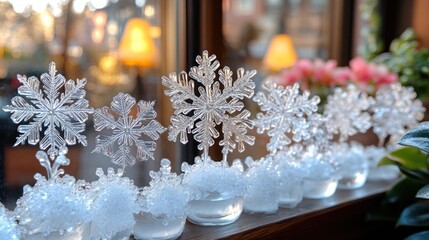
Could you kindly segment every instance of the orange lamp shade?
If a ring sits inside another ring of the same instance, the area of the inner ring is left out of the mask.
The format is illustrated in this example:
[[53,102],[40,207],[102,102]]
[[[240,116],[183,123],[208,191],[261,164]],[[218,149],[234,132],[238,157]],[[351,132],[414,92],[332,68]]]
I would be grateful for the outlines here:
[[287,68],[291,66],[295,63],[297,57],[292,41],[291,37],[285,34],[280,34],[274,36],[270,42],[268,49],[263,59],[263,63],[269,70],[277,72],[283,69]]
[[151,26],[146,20],[138,18],[132,18],[126,23],[124,32],[120,42],[119,49],[119,57],[122,62],[127,65],[133,66],[137,66],[150,67],[156,65],[158,61],[158,56],[157,49],[154,42],[153,38],[151,36]]

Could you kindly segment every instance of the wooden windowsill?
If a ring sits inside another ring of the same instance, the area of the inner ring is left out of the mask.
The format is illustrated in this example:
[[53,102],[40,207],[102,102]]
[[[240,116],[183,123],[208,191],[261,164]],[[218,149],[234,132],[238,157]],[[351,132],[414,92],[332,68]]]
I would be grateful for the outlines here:
[[365,214],[372,209],[377,208],[386,191],[396,182],[394,181],[382,181],[380,182],[370,182],[360,189],[352,190],[339,190],[332,196],[326,199],[316,200],[304,199],[296,208],[290,209],[284,209],[280,208],[278,212],[272,215],[256,214],[251,215],[243,213],[235,223],[226,226],[210,227],[198,226],[187,222],[183,234],[180,239],[206,240],[217,239],[330,239],[355,239],[366,236],[369,232],[370,228],[364,221]]

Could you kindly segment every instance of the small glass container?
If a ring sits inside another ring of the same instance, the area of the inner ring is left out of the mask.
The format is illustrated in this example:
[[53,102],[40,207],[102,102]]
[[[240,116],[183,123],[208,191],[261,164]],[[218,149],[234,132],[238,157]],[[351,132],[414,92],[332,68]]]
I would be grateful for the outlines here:
[[319,199],[326,198],[332,196],[335,192],[337,188],[338,184],[338,178],[335,170],[332,165],[324,161],[313,159],[308,163],[307,173],[303,180],[303,192],[305,198],[315,199]]
[[168,219],[164,217],[156,217],[149,213],[142,212],[135,215],[136,223],[133,230],[133,235],[135,239],[155,240],[162,239],[178,239],[183,232],[186,220],[186,216],[176,218],[172,219]]
[[366,182],[369,170],[368,169],[368,162],[364,155],[363,148],[355,146],[350,146],[352,147],[347,147],[346,151],[343,151],[333,158],[337,159],[338,167],[340,178],[338,184],[338,189],[356,189],[362,187]]
[[284,208],[293,208],[297,206],[303,199],[303,176],[304,172],[300,163],[296,161],[292,161],[291,159],[279,159],[279,172],[278,170],[279,178],[279,207]]
[[243,196],[224,196],[221,194],[216,192],[212,192],[207,196],[198,200],[192,200],[189,205],[190,207],[188,215],[188,221],[198,225],[207,226],[217,226],[226,225],[234,222],[238,219],[242,212],[243,208]]

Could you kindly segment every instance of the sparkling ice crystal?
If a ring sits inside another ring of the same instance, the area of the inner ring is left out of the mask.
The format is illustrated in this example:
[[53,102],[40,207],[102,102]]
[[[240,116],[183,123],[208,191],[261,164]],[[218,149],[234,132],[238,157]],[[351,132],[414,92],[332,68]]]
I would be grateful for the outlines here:
[[[19,134],[15,146],[27,142],[32,145],[39,143],[41,149],[46,150],[52,160],[57,156],[60,148],[66,145],[75,145],[76,141],[84,145],[87,144],[86,138],[82,133],[85,129],[85,122],[88,118],[88,114],[92,113],[93,109],[88,107],[88,101],[84,98],[85,94],[84,87],[86,83],[86,79],[78,79],[76,82],[72,80],[67,80],[60,74],[56,74],[55,62],[49,65],[49,73],[42,74],[40,80],[33,76],[29,78],[25,76],[18,75],[18,80],[23,85],[18,88],[18,95],[12,99],[12,105],[7,105],[2,108],[7,112],[12,112],[11,118],[14,123],[27,122],[29,123],[18,127]],[[45,128],[42,139],[40,139],[40,131]],[[59,90],[64,87],[65,92],[60,94]],[[59,130],[64,131],[64,136],[61,136]]]
[[340,142],[346,141],[348,137],[357,134],[358,132],[365,133],[371,126],[371,117],[368,110],[374,102],[372,97],[367,96],[367,94],[360,91],[355,85],[349,84],[346,90],[339,88],[335,88],[335,93],[329,96],[325,108],[324,115],[327,119],[327,127],[335,134],[339,134]]
[[[188,80],[188,76],[186,72],[182,72],[178,75],[172,72],[168,77],[162,77],[162,84],[168,88],[165,92],[166,95],[171,97],[171,101],[173,106],[175,115],[171,117],[172,124],[169,128],[169,140],[175,141],[179,134],[181,143],[187,143],[187,133],[193,133],[196,141],[201,142],[198,146],[198,150],[204,150],[204,155],[203,159],[207,159],[208,155],[208,148],[214,144],[214,139],[220,136],[216,126],[222,124],[222,131],[224,134],[224,139],[220,141],[220,145],[223,146],[222,153],[226,161],[226,155],[237,147],[240,152],[244,151],[244,142],[252,146],[254,142],[254,137],[247,135],[247,129],[253,127],[252,121],[248,120],[250,113],[247,109],[242,111],[244,105],[241,101],[245,98],[249,98],[253,96],[255,85],[251,79],[257,72],[254,70],[245,72],[241,67],[237,72],[237,80],[233,81],[232,77],[233,73],[227,66],[219,71],[219,81],[215,81],[216,75],[215,71],[219,68],[220,64],[216,59],[216,55],[209,55],[207,51],[204,51],[202,56],[197,56],[196,60],[199,65],[191,68],[189,75],[193,80]],[[197,88],[199,95],[196,95],[194,91],[195,84],[194,80],[203,85]],[[233,116],[230,114],[237,114]]]
[[299,85],[297,84],[285,88],[272,82],[265,82],[263,88],[268,93],[260,92],[254,97],[254,101],[258,104],[263,112],[257,114],[257,118],[255,121],[258,133],[262,133],[267,130],[270,137],[270,141],[267,146],[267,148],[271,153],[275,153],[279,150],[282,150],[285,146],[290,145],[292,141],[299,142],[310,138],[312,133],[311,132],[310,123],[307,118],[314,114],[317,110],[320,99],[317,95],[309,99],[310,94],[307,90],[301,94],[299,90]]
[[[117,121],[107,106],[96,110],[94,114],[95,130],[100,131],[104,129],[112,129],[112,135],[108,136],[101,135],[96,137],[96,146],[93,152],[98,152],[110,157],[114,163],[124,168],[128,165],[133,165],[138,160],[154,159],[154,153],[156,146],[155,141],[146,141],[141,139],[141,135],[146,135],[152,140],[157,140],[160,134],[167,130],[157,121],[153,119],[157,116],[154,107],[154,102],[139,101],[137,104],[138,108],[137,118],[133,118],[130,114],[133,107],[136,103],[136,100],[128,94],[120,93],[112,99],[111,110],[118,115]],[[134,144],[137,149],[135,154],[131,151]],[[117,151],[113,152],[115,145],[118,145]],[[144,122],[150,120],[146,126]]]
[[391,84],[389,85],[385,85],[376,92],[375,103],[372,107],[373,115],[373,125],[374,131],[377,135],[380,141],[381,145],[388,136],[390,136],[389,143],[396,143],[405,132],[417,125],[419,121],[423,119],[425,109],[422,105],[422,102],[416,98],[416,94],[412,87],[404,87],[399,84]]
[[0,203],[0,239],[15,240],[19,240],[20,238],[20,233],[16,224],[12,216],[8,210]]

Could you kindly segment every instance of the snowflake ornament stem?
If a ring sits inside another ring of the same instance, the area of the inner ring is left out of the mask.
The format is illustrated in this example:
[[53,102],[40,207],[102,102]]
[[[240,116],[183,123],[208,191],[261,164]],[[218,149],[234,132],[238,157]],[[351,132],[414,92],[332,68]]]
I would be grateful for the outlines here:
[[[226,161],[228,153],[233,151],[237,146],[240,152],[244,151],[244,142],[252,146],[254,142],[254,136],[247,136],[247,129],[253,128],[253,122],[247,119],[251,114],[246,110],[241,111],[245,105],[241,102],[245,98],[249,98],[253,96],[255,85],[251,79],[257,72],[254,70],[245,72],[243,68],[237,70],[237,80],[233,81],[232,77],[233,73],[227,66],[218,71],[220,81],[215,81],[216,75],[215,71],[219,68],[220,64],[216,59],[216,55],[210,55],[205,50],[201,56],[197,56],[196,61],[198,65],[191,68],[189,75],[193,80],[188,80],[188,73],[182,72],[178,75],[172,72],[168,77],[162,76],[162,84],[170,90],[165,90],[165,94],[170,97],[174,110],[174,116],[170,117],[172,125],[169,128],[169,133],[168,140],[175,141],[179,135],[180,142],[184,144],[188,142],[187,136],[188,132],[194,134],[194,139],[199,142],[198,149],[203,151],[203,159],[207,161],[209,147],[214,144],[214,140],[220,136],[219,132],[216,130],[216,126],[222,124],[222,130],[225,138],[219,143],[222,146],[223,160]],[[195,80],[203,85],[197,88],[198,96],[194,91],[195,84]]]
[[[87,143],[86,138],[82,133],[85,129],[85,122],[93,111],[85,97],[85,92],[84,87],[86,83],[86,79],[78,79],[75,83],[72,79],[67,81],[61,74],[56,74],[56,64],[52,62],[49,66],[49,74],[45,73],[41,75],[41,81],[34,76],[29,78],[25,76],[18,75],[18,80],[23,85],[18,88],[18,96],[14,97],[11,105],[4,106],[3,110],[7,112],[12,112],[11,120],[16,124],[29,121],[27,125],[20,125],[18,128],[19,135],[14,146],[27,142],[32,145],[39,143],[41,149],[44,150],[48,149],[47,153],[52,161],[59,155],[59,149],[67,145],[73,145],[78,142],[86,146]],[[44,132],[42,139],[40,139],[40,133],[44,127],[46,128]],[[65,92],[60,94],[59,90],[64,87]],[[62,137],[59,130],[64,131],[64,136]]]
[[[95,110],[94,119],[95,130],[100,131],[104,129],[112,129],[112,135],[108,136],[102,135],[96,136],[96,146],[93,152],[101,153],[111,158],[114,163],[121,166],[123,170],[127,165],[133,165],[138,160],[142,161],[150,159],[154,159],[154,152],[157,144],[153,141],[147,141],[140,139],[142,135],[146,135],[152,140],[157,140],[160,134],[166,130],[160,123],[155,120],[156,114],[154,107],[155,102],[140,101],[137,103],[138,111],[136,118],[130,116],[132,109],[136,103],[136,99],[128,94],[120,93],[112,99],[111,108],[105,107]],[[136,146],[136,154],[132,154],[132,146]],[[119,116],[116,120],[110,109]],[[143,122],[149,120],[146,126]],[[116,151],[114,151],[116,145],[118,146]]]

